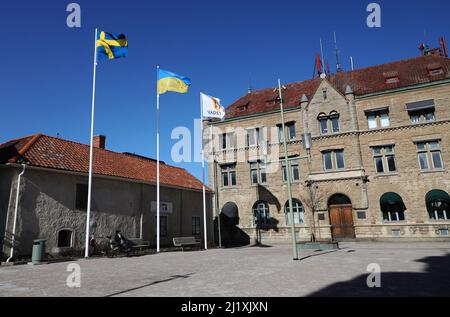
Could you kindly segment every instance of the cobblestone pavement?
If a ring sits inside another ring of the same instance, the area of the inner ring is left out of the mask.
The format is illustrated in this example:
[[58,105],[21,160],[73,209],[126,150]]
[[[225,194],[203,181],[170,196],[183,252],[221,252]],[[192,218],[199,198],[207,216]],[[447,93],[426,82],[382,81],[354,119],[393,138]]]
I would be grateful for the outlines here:
[[[83,296],[96,297],[113,296],[228,297],[337,296],[450,296],[450,243],[343,243],[340,250],[316,252],[312,251],[301,251],[301,261],[292,261],[291,248],[287,244],[270,247],[251,247],[235,249],[165,253],[140,257],[110,259],[106,258],[75,261],[81,267],[81,288],[67,288],[66,281],[70,273],[66,270],[69,262],[64,262],[38,266],[27,265],[8,267],[0,267],[0,296]],[[369,275],[367,268],[370,263],[377,263],[381,268],[381,288],[368,288],[366,282]]]

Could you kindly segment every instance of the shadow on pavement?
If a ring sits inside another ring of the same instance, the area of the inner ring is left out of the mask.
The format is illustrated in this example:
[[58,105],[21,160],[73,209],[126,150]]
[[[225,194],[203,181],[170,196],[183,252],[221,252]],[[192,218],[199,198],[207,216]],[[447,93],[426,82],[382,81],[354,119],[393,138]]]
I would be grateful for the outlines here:
[[151,283],[137,287],[129,289],[119,292],[105,296],[106,297],[112,297],[120,295],[148,287],[159,284],[172,281],[178,279],[186,279],[195,274],[193,273],[188,273],[190,274],[182,275],[175,275],[170,277],[170,278],[163,280],[151,282]]
[[437,256],[424,258],[416,261],[427,264],[425,272],[421,273],[407,272],[381,272],[381,288],[369,288],[367,285],[367,279],[370,273],[358,277],[349,281],[336,283],[309,295],[309,297],[390,297],[445,297],[450,296],[450,253],[445,256]]

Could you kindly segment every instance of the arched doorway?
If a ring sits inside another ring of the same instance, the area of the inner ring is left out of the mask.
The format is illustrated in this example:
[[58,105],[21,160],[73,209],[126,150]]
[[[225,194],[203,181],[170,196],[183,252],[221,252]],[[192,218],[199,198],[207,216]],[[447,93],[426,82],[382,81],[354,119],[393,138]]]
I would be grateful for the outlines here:
[[232,202],[227,202],[222,208],[220,215],[220,234],[222,241],[222,245],[227,248],[234,247],[244,246],[249,244],[250,240],[249,236],[242,231],[238,226],[240,221],[239,214],[239,210],[237,205]]
[[353,239],[356,237],[353,219],[353,209],[351,200],[345,195],[341,194],[337,194],[330,197],[328,203],[330,218],[330,222],[333,240]]

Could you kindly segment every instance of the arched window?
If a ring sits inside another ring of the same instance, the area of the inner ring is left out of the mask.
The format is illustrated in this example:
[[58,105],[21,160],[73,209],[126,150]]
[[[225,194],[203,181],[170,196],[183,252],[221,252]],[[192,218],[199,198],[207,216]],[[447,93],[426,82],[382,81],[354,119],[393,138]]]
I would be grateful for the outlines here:
[[321,113],[320,115],[319,113],[318,119],[320,127],[320,131],[322,135],[324,135],[329,134],[328,121],[328,117],[325,113]]
[[383,214],[383,220],[387,222],[398,221],[405,221],[405,213],[406,207],[402,199],[398,194],[390,192],[391,193],[385,193],[380,199],[381,210]]
[[[304,209],[302,204],[299,200],[295,199],[293,199],[294,220],[294,224],[296,225],[300,225],[305,223],[304,218]],[[290,225],[291,223],[291,215],[289,211],[289,202],[290,201],[286,202],[285,209],[286,225]]]
[[340,116],[336,111],[332,111],[330,114],[331,128],[332,133],[339,133],[340,131],[340,124],[339,120]]
[[268,206],[267,202],[261,201],[256,203],[253,207],[254,223],[256,225],[268,225],[270,220],[269,206]]
[[450,195],[446,191],[440,190],[431,190],[426,196],[426,203],[427,209],[431,219],[438,220],[450,220]]
[[319,114],[318,118],[320,130],[321,135],[325,135],[339,133],[340,131],[340,120],[339,122],[340,117],[339,113],[335,111],[332,111],[328,116],[324,113]]
[[58,248],[69,248],[73,247],[73,231],[69,229],[63,229],[59,231],[57,235],[57,244]]

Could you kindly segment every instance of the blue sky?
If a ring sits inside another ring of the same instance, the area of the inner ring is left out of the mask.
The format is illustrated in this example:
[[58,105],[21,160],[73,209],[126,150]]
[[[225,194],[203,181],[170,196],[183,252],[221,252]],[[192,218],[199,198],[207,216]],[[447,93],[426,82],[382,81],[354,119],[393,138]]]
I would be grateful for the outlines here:
[[[190,77],[193,83],[190,94],[168,94],[161,97],[162,140],[161,159],[171,164],[171,148],[176,141],[171,139],[172,128],[183,125],[193,131],[194,119],[199,117],[199,92],[203,91],[222,99],[225,107],[246,93],[250,75],[255,89],[274,86],[278,77],[287,83],[311,78],[314,64],[314,56],[319,48],[319,37],[323,38],[326,57],[334,66],[333,31],[337,32],[342,62],[345,69],[349,69],[349,56],[353,55],[357,68],[417,56],[419,44],[427,39],[431,46],[437,45],[437,36],[444,35],[450,40],[448,15],[450,4],[447,0],[409,1],[378,1],[382,8],[382,28],[369,29],[366,24],[368,0],[335,1],[199,0],[146,1],[140,0],[118,1],[89,0],[77,1],[81,6],[82,28],[69,29],[66,24],[66,5],[72,1],[8,1],[0,2],[0,24],[2,43],[0,57],[0,142],[39,132],[89,144],[94,28],[126,34],[129,41],[129,54],[127,58],[100,64],[98,68],[95,132],[106,135],[108,149],[121,152],[127,151],[156,158],[156,65]],[[179,165],[201,178],[201,165],[197,163],[183,163]]]

